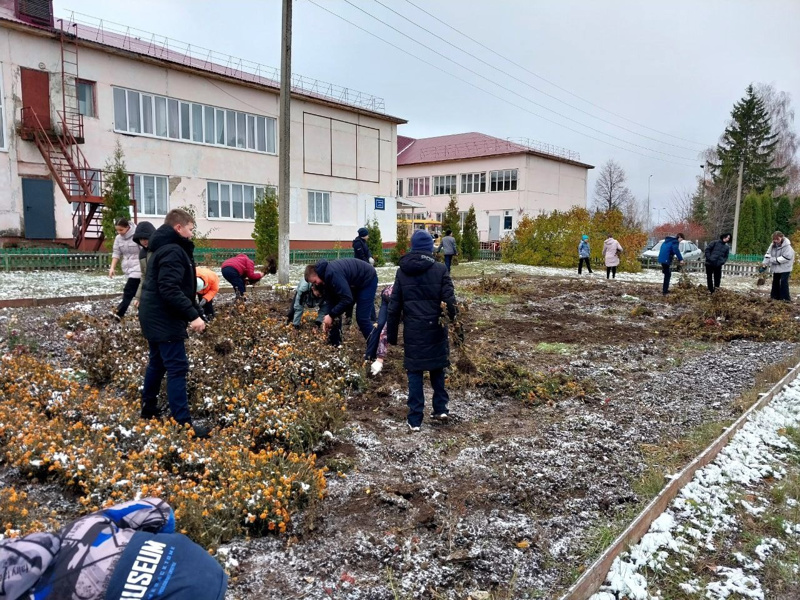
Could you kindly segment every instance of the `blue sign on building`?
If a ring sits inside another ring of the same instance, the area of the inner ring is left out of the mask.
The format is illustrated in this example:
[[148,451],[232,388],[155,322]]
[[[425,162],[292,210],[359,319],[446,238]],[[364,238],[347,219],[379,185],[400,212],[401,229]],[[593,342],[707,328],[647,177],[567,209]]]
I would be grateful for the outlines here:
[[375,197],[375,210],[385,210],[385,198],[381,197]]

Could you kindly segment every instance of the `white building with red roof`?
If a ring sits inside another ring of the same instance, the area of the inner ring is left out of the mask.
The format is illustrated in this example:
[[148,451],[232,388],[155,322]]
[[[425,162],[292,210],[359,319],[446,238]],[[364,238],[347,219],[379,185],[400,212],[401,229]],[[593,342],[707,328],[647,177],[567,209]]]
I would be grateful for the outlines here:
[[[169,209],[192,206],[198,218],[197,229],[208,234],[214,246],[252,247],[254,202],[259,193],[278,184],[279,71],[182,42],[74,13],[63,19],[54,18],[51,0],[0,0],[0,236],[59,241],[87,249],[100,248],[98,226],[102,211],[103,167],[120,143],[132,186],[132,208],[138,221],[148,220],[158,227]],[[292,248],[331,248],[337,241],[347,244],[366,221],[377,217],[386,243],[395,241],[396,206],[395,198],[397,126],[405,120],[385,114],[383,99],[292,74],[292,102],[290,239]]]
[[579,155],[568,150],[528,140],[506,140],[479,133],[460,134],[418,139],[397,135],[397,195],[421,206],[412,210],[417,219],[431,219],[440,221],[451,196],[456,194],[463,219],[471,204],[475,206],[480,239],[484,242],[498,241],[513,230],[524,214],[533,217],[556,210],[565,211],[575,206],[586,207],[588,170],[595,167],[580,161]]

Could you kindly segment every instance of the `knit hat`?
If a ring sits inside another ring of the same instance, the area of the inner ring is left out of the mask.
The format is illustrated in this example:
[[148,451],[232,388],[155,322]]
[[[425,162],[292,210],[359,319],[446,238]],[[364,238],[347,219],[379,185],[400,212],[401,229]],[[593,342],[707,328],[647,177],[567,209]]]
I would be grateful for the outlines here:
[[357,233],[359,237],[367,237],[369,234],[368,229],[364,227],[362,227],[358,229]]
[[582,241],[583,239],[584,241],[589,239],[589,236],[587,235],[583,235],[582,237]]
[[411,238],[411,250],[416,252],[433,253],[433,240],[430,234],[424,230],[420,229],[415,231]]

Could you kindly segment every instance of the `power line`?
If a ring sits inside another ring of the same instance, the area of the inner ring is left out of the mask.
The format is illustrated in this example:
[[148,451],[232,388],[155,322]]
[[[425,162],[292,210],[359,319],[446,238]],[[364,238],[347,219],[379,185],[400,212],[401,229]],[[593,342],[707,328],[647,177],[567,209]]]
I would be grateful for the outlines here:
[[[311,4],[367,34],[415,59],[444,73],[449,76],[510,105],[534,116],[561,127],[612,147],[619,149],[651,159],[686,167],[695,166],[687,162],[682,163],[648,155],[626,147],[620,146],[575,129],[544,116],[481,87],[466,79],[450,72],[439,66],[421,57],[416,55],[368,30],[317,3],[315,0],[308,0]],[[678,157],[682,160],[689,160],[684,158]]]
[[476,44],[502,59],[556,88],[582,101],[618,118],[659,134],[707,148],[709,145],[661,131],[628,118],[605,108],[579,95],[532,71],[511,59],[501,54],[429,12],[410,0],[404,0],[409,4]]
[[354,4],[349,0],[344,0],[344,2],[382,24],[419,45],[459,67],[532,104],[555,114],[560,117],[597,133],[641,149],[658,154],[687,161],[694,160],[689,158],[654,149],[613,135],[558,112],[527,97],[504,85],[495,81],[443,54],[431,47],[409,35]]
[[599,116],[567,102],[552,94],[544,90],[540,89],[495,65],[486,61],[472,53],[460,47],[402,14],[378,0],[373,1],[403,19],[443,42],[496,71],[501,73],[530,88],[564,105],[588,116],[599,120],[614,127],[619,128],[630,133],[655,142],[676,148],[686,150],[695,153],[697,150],[681,145],[663,141],[657,138],[640,133],[634,130]]

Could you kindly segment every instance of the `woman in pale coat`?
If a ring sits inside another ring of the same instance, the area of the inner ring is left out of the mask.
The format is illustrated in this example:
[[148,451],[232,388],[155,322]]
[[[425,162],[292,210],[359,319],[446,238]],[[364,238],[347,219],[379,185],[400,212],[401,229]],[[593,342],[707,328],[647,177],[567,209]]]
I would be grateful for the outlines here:
[[607,275],[607,279],[616,277],[617,266],[620,264],[620,254],[622,253],[623,249],[617,240],[616,241],[610,233],[604,243],[603,251],[605,262]]
[[773,232],[773,242],[769,247],[764,257],[763,265],[769,267],[773,275],[772,287],[770,296],[772,300],[779,300],[787,302],[791,301],[789,289],[789,280],[792,271],[795,258],[795,253],[788,238],[780,231]]
[[139,260],[139,246],[133,239],[135,231],[127,219],[121,218],[116,221],[115,226],[117,233],[113,244],[111,265],[109,271],[109,277],[113,278],[119,262],[123,273],[127,278],[122,299],[116,310],[112,314],[118,321],[123,318],[138,289],[141,279],[141,270]]

